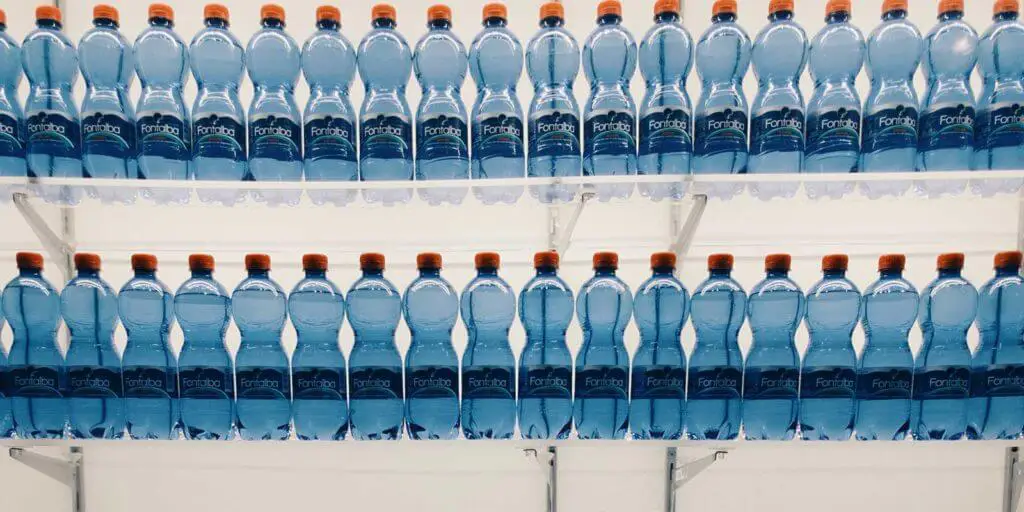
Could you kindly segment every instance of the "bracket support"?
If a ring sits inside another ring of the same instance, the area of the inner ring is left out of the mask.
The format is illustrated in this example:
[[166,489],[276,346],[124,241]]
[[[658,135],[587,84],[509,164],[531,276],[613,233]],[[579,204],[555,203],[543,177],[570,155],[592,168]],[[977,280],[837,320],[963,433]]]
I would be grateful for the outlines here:
[[669,446],[666,450],[666,458],[665,507],[665,512],[675,512],[676,498],[679,489],[694,478],[717,462],[725,459],[728,453],[726,450],[717,449],[705,456],[680,464],[678,460],[677,448]]
[[1017,512],[1020,508],[1022,501],[1022,490],[1024,490],[1024,462],[1020,458],[1020,448],[1015,446],[1006,448],[1005,465],[1005,472],[1003,506],[1002,507],[1003,512]]
[[592,186],[583,186],[573,203],[567,217],[563,218],[562,206],[553,204],[548,207],[548,248],[564,256],[570,245],[576,225],[587,203],[596,196],[596,192]]
[[41,454],[29,448],[11,447],[9,451],[9,457],[67,486],[71,492],[71,512],[84,512],[84,451],[82,447],[70,447],[70,451],[63,457],[55,457]]
[[73,277],[73,257],[76,249],[75,234],[75,223],[74,210],[69,207],[60,207],[60,226],[56,229],[52,228],[40,214],[31,201],[29,194],[22,192],[15,192],[12,197],[14,205],[43,245],[50,258],[58,264],[64,276],[64,283]]
[[557,476],[558,472],[557,461],[557,448],[554,446],[550,446],[545,450],[539,450],[535,448],[527,448],[523,450],[524,454],[533,458],[543,473],[544,473],[547,487],[546,512],[557,512]]
[[670,232],[672,240],[669,250],[676,254],[680,264],[688,253],[707,206],[708,196],[704,194],[696,194],[689,198],[690,205],[686,218],[682,220],[682,201],[671,203]]

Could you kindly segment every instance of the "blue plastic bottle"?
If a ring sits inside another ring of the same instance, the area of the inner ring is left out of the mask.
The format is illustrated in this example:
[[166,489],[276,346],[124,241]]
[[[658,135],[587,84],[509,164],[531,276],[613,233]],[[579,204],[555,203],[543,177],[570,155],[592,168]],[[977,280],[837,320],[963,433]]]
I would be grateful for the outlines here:
[[58,293],[42,275],[44,257],[35,253],[17,253],[16,257],[19,275],[7,284],[3,292],[3,310],[14,334],[8,361],[8,377],[10,400],[16,435],[23,439],[58,439],[64,437],[67,419],[66,374],[63,355],[56,341],[56,332],[60,319],[60,302]]
[[291,404],[291,376],[289,362],[281,344],[281,336],[287,317],[287,297],[279,284],[270,277],[270,257],[264,254],[248,254],[245,258],[245,265],[248,275],[234,290],[231,297],[232,314],[241,336],[241,343],[235,358],[237,389],[237,426],[240,437],[245,440],[285,440],[290,436]]
[[460,407],[459,396],[459,362],[451,340],[451,333],[458,316],[458,294],[447,280],[440,276],[442,264],[441,255],[436,253],[422,253],[417,256],[418,277],[411,282],[403,297],[403,313],[411,334],[411,344],[405,359],[406,389],[406,420],[411,439],[457,439],[459,432]]
[[383,275],[385,260],[382,254],[368,253],[360,256],[361,276],[347,292],[347,314],[354,333],[355,339],[349,362],[350,418],[353,438],[360,440],[396,440],[401,438],[404,422],[404,396],[402,360],[395,344],[395,334],[402,312],[402,300],[399,291]]
[[938,277],[923,290],[918,319],[922,332],[923,344],[915,359],[913,399],[911,413],[911,432],[915,440],[953,440],[962,438],[966,431],[971,372],[971,354],[966,341],[967,331],[975,320],[978,304],[978,292],[961,274],[965,255],[958,253],[951,253],[938,256]]
[[842,254],[825,256],[822,261],[823,278],[807,292],[806,324],[811,340],[804,356],[801,372],[800,401],[800,435],[803,440],[849,440],[854,427],[856,388],[856,354],[852,342],[852,334],[861,316],[862,296],[856,285],[846,277],[849,257]]
[[905,438],[909,425],[914,361],[908,342],[909,332],[916,320],[919,298],[917,290],[902,276],[906,257],[900,254],[881,255],[878,264],[880,276],[864,293],[862,325],[866,340],[858,363],[857,378],[857,407],[855,431],[857,440],[901,440]]
[[226,440],[234,437],[235,409],[234,365],[225,345],[224,336],[231,318],[231,300],[223,286],[213,278],[214,257],[203,254],[194,254],[189,257],[191,276],[177,291],[174,299],[175,315],[184,335],[184,342],[178,360],[181,422],[186,440]]
[[570,434],[573,416],[572,373],[572,356],[566,343],[566,331],[573,316],[573,294],[568,284],[557,275],[559,256],[554,251],[537,253],[534,257],[535,276],[525,285],[519,296],[519,317],[526,334],[526,341],[519,360],[518,379],[518,422],[521,435],[526,439],[566,439]]
[[[398,32],[395,8],[387,4],[376,4],[371,11],[373,30],[360,41],[357,56],[359,75],[365,87],[365,95],[360,111],[360,179],[364,181],[397,180],[413,180],[413,130],[410,109],[404,92],[412,71],[412,54],[406,39]],[[363,194],[366,201],[390,203],[409,201],[412,191],[402,189],[390,190],[378,190],[366,189]]]
[[345,312],[345,302],[341,292],[326,276],[328,264],[327,256],[320,254],[305,254],[302,259],[305,276],[293,289],[288,300],[288,309],[297,337],[297,344],[292,357],[292,384],[293,394],[292,415],[297,438],[304,440],[343,440],[348,433],[349,417],[345,358],[340,349],[338,336]]
[[[558,1],[549,1],[540,7],[540,29],[528,43],[526,53],[527,70],[534,87],[534,96],[529,108],[528,149],[528,176],[543,178],[579,176],[582,170],[579,106],[573,93],[573,86],[580,69],[580,48],[575,38],[565,27],[564,6]],[[572,200],[576,187],[560,185],[531,187],[531,194],[545,202]]]
[[998,253],[995,258],[995,276],[981,288],[977,324],[981,339],[972,361],[972,379],[967,434],[970,439],[1020,439],[1024,434],[1024,337],[1024,278],[1020,276],[1021,252]]
[[155,256],[144,254],[133,254],[131,260],[134,276],[118,292],[118,311],[128,339],[122,362],[127,430],[132,439],[174,439],[178,436],[179,413],[177,359],[169,344],[169,332],[174,321],[173,294],[156,276],[157,260]]
[[675,275],[676,257],[675,253],[656,253],[651,256],[652,275],[637,288],[634,303],[634,318],[640,334],[640,343],[633,358],[629,422],[633,439],[681,439],[684,430],[686,375],[686,356],[680,341],[680,334],[689,314],[689,295],[686,288]]
[[75,47],[62,31],[61,10],[51,6],[41,6],[36,9],[36,27],[23,39],[21,56],[24,71],[30,85],[30,92],[25,106],[26,126],[26,160],[30,177],[83,177],[81,157],[81,135],[78,108],[71,92],[78,75],[78,60]]
[[695,289],[690,304],[690,315],[696,334],[696,343],[690,359],[688,371],[686,428],[688,438],[695,440],[729,440],[738,437],[741,423],[743,360],[738,343],[738,334],[746,315],[747,297],[742,287],[731,276],[734,258],[728,254],[713,254],[708,257],[709,277]]
[[[469,178],[469,131],[467,121],[468,114],[461,97],[461,88],[465,79],[467,64],[467,55],[465,47],[461,41],[452,31],[452,10],[446,5],[436,5],[428,8],[428,31],[415,46],[414,63],[415,73],[423,91],[416,117],[416,180],[464,180]],[[431,204],[439,204],[445,202],[460,203],[466,194],[465,188],[430,188],[420,189],[420,195]]]
[[[11,404],[9,385],[8,353],[4,347],[0,346],[0,439],[9,438],[14,434],[14,425]],[[0,308],[0,330],[2,330],[4,320],[2,308]]]
[[7,33],[7,24],[6,13],[0,8],[0,176],[26,176],[25,151],[25,127],[22,106],[18,100],[18,88],[22,78],[21,49],[15,39]]
[[[508,29],[507,9],[502,3],[488,3],[483,8],[483,29],[472,42],[469,57],[470,70],[477,88],[477,93],[472,112],[472,179],[522,178],[525,172],[525,159],[523,114],[516,89],[523,66],[523,48],[513,32]],[[487,186],[474,189],[474,194],[485,203],[507,202],[514,203],[522,193],[522,187],[502,187]]]

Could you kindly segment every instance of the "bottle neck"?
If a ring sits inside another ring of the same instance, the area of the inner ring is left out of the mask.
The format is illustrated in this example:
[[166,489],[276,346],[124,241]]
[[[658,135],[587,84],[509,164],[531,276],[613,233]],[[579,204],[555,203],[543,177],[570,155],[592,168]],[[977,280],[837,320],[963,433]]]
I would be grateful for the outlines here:
[[826,22],[830,24],[844,23],[849,22],[850,18],[850,13],[845,11],[837,11],[829,14],[826,19]]
[[134,273],[135,278],[142,279],[148,279],[155,280],[156,276],[155,271],[143,270],[136,270]]
[[937,17],[940,22],[944,22],[954,20],[959,20],[963,19],[964,15],[964,11],[957,11],[949,11],[942,13]]
[[1016,21],[1019,17],[1019,13],[1012,11],[1005,12],[999,13],[994,16],[994,21],[998,22],[1009,21]]
[[440,269],[422,268],[424,269],[419,269],[419,276],[422,278],[440,278]]
[[209,27],[225,29],[229,28],[229,24],[228,20],[221,18],[212,17],[204,19],[205,26]]
[[1020,269],[1017,267],[1005,267],[995,269],[995,276],[998,278],[1017,276],[1020,274]]
[[652,277],[672,277],[675,269],[670,267],[665,267],[663,268],[656,268],[652,269]]
[[305,270],[305,277],[308,279],[326,279],[326,271],[320,270]]
[[880,273],[880,277],[886,279],[902,279],[902,270],[881,270]]
[[768,18],[770,22],[774,22],[792,20],[794,16],[793,12],[788,10],[782,10],[771,13]]
[[56,20],[48,19],[39,19],[36,23],[37,27],[41,28],[45,28],[57,30],[61,30],[62,26],[61,22]]
[[388,18],[375,18],[372,23],[373,28],[382,29],[395,29],[397,25],[396,21],[392,19]]
[[174,24],[172,20],[166,18],[160,17],[154,17],[149,19],[150,26],[159,27],[169,28],[173,28]]
[[765,272],[767,278],[787,278],[789,272],[784,270],[769,270]]
[[478,277],[497,277],[497,269],[493,268],[478,268]]
[[906,18],[908,14],[906,10],[900,9],[895,9],[886,12],[883,14],[882,19],[884,21],[901,20]]
[[89,279],[99,278],[99,271],[95,270],[78,270],[77,275],[78,278],[91,278]]
[[827,270],[823,272],[823,277],[830,279],[841,279],[846,277],[846,271],[838,270]]
[[680,18],[679,14],[675,12],[663,12],[657,14],[654,18],[655,23],[670,23],[679,22]]
[[711,269],[709,272],[709,276],[713,278],[731,278],[731,270]]
[[269,270],[256,269],[248,270],[248,277],[258,279],[269,279]]
[[720,13],[712,17],[712,22],[715,23],[730,22],[734,22],[738,19],[735,13],[724,12],[726,13]]
[[619,14],[607,14],[606,15],[599,17],[597,21],[598,25],[617,25],[621,24],[622,18]]
[[540,20],[540,28],[555,28],[564,26],[564,19],[560,17],[556,16],[550,16],[544,18]]
[[938,272],[938,278],[961,278],[961,269],[940,269]]
[[605,267],[603,268],[594,268],[595,273],[595,277],[601,277],[616,276],[616,268],[609,268]]
[[93,22],[95,27],[102,27],[116,29],[120,26],[115,20],[108,18],[95,18]]
[[193,270],[190,276],[194,279],[212,279],[212,270]]
[[428,24],[428,28],[432,30],[450,30],[452,26],[451,20],[445,19],[433,19]]
[[28,278],[37,278],[41,279],[42,277],[41,270],[33,269],[19,269],[19,277]]
[[541,267],[536,269],[536,276],[541,277],[552,277],[557,276],[557,269],[552,267]]
[[316,25],[318,29],[327,30],[338,31],[340,27],[340,23],[334,20],[328,19],[322,19],[317,21]]
[[363,269],[363,278],[383,278],[383,270]]
[[264,28],[277,29],[282,30],[285,28],[285,24],[283,20],[276,18],[264,18],[261,22],[261,26]]
[[507,26],[507,21],[505,18],[494,16],[486,18],[483,22],[483,26],[486,28],[505,27]]

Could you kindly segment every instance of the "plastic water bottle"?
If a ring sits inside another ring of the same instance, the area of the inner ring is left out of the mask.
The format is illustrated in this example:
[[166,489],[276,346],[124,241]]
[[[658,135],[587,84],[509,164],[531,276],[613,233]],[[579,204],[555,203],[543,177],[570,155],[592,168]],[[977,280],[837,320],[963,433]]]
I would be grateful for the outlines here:
[[287,297],[279,284],[270,277],[270,257],[264,254],[248,254],[245,258],[245,265],[248,275],[234,290],[231,297],[232,313],[241,336],[241,343],[235,358],[237,386],[237,426],[243,440],[285,440],[290,436],[291,404],[291,376],[288,359],[281,344],[281,336],[287,317]]
[[[397,180],[413,180],[413,132],[410,109],[404,92],[412,71],[412,55],[407,41],[397,30],[396,9],[388,4],[378,4],[372,7],[372,31],[363,38],[358,47],[357,60],[360,77],[365,87],[365,94],[360,113],[360,178],[364,181]],[[363,197],[370,202],[394,203],[408,201],[411,197],[411,190],[380,190],[366,189]]]
[[394,337],[402,312],[401,294],[383,275],[385,260],[382,254],[368,253],[360,256],[360,265],[363,275],[348,290],[347,313],[355,338],[349,362],[350,418],[353,437],[360,440],[396,440],[401,437],[404,423],[404,396],[402,360],[396,347]]
[[961,274],[965,255],[958,253],[941,254],[937,261],[938,277],[923,291],[919,312],[919,322],[922,332],[923,344],[915,359],[913,399],[911,413],[911,432],[915,440],[935,439],[952,440],[963,438],[966,430],[971,371],[971,355],[966,341],[967,331],[975,320],[978,304],[978,292]]
[[[434,5],[427,9],[428,32],[420,39],[415,48],[414,65],[416,76],[423,90],[416,117],[416,180],[464,180],[469,178],[469,134],[467,120],[468,115],[460,91],[465,78],[467,63],[466,47],[452,31],[452,11],[447,5]],[[460,203],[466,194],[465,188],[430,188],[420,189],[420,195],[431,204],[440,204],[444,202]]]
[[515,293],[506,281],[499,276],[500,256],[496,253],[478,253],[475,257],[475,264],[478,274],[465,288],[460,298],[462,319],[467,329],[467,344],[462,360],[462,432],[467,439],[512,439],[516,423],[515,359],[509,342],[509,330],[516,314]]
[[823,278],[807,292],[806,324],[811,340],[804,356],[801,372],[800,403],[800,433],[803,440],[847,440],[851,437],[855,420],[856,376],[856,355],[852,342],[852,334],[860,318],[862,302],[861,294],[855,284],[846,277],[849,257],[843,254],[825,256],[822,261]]
[[[582,173],[579,108],[573,93],[573,86],[580,69],[580,48],[575,38],[565,27],[565,12],[561,1],[549,1],[540,7],[540,29],[528,43],[526,56],[527,70],[534,87],[534,96],[529,108],[528,177],[547,178],[578,176]],[[531,194],[545,202],[568,201],[574,197],[576,187],[561,185],[531,187]]]
[[[302,70],[311,92],[303,114],[304,121],[303,136],[304,173],[306,181],[356,181],[358,177],[358,162],[356,144],[356,114],[349,97],[349,89],[356,71],[356,53],[351,43],[340,31],[340,12],[336,7],[323,5],[317,8],[317,30],[305,43],[302,50]],[[319,204],[329,201],[342,206],[354,200],[355,191],[323,191],[309,190],[310,199]]]
[[[14,433],[14,425],[12,412],[8,378],[9,374],[8,361],[8,355],[7,351],[4,347],[0,346],[0,439],[11,437]],[[2,330],[4,320],[2,308],[0,308],[0,330]]]
[[130,261],[135,275],[121,289],[118,295],[118,311],[128,339],[122,360],[127,431],[132,439],[172,439],[177,437],[179,414],[177,361],[169,343],[169,333],[174,320],[173,295],[164,283],[156,277],[157,261],[155,256],[144,254],[133,254]]
[[43,257],[36,253],[17,253],[16,258],[19,274],[4,287],[2,303],[4,314],[13,332],[13,339],[8,360],[8,387],[16,435],[23,439],[58,439],[64,437],[67,419],[66,387],[66,374],[63,355],[56,341],[56,332],[60,319],[60,302],[58,294],[50,282],[42,276]]
[[30,177],[82,177],[81,140],[79,113],[72,94],[72,89],[78,77],[78,60],[75,47],[62,31],[61,12],[59,8],[45,5],[36,8],[36,28],[27,35],[22,44],[22,66],[31,87],[25,109],[27,137],[26,144],[26,159]]
[[686,288],[675,275],[676,254],[667,252],[652,254],[651,259],[652,276],[637,288],[634,303],[634,318],[640,333],[640,343],[633,358],[629,422],[633,439],[681,439],[684,429],[686,374],[686,357],[680,341],[680,334],[689,314],[689,295]]
[[305,276],[293,289],[288,299],[288,309],[297,337],[297,344],[292,357],[293,419],[297,438],[304,440],[342,440],[347,436],[349,419],[347,400],[348,395],[345,358],[340,349],[338,338],[345,311],[345,303],[341,291],[327,278],[328,258],[321,254],[305,254],[302,259]]
[[451,333],[458,316],[458,294],[447,280],[440,276],[442,264],[441,255],[436,253],[422,253],[417,256],[418,277],[410,284],[403,297],[404,316],[411,333],[411,344],[405,359],[406,387],[406,420],[411,439],[457,439],[459,431],[459,362],[451,340]]
[[572,373],[572,356],[566,343],[566,331],[573,316],[573,294],[568,284],[557,275],[559,256],[553,251],[534,254],[534,266],[537,273],[524,287],[519,296],[519,317],[526,334],[526,341],[519,360],[518,393],[518,418],[520,433],[524,439],[566,439],[570,434],[573,416]]
[[997,254],[995,258],[995,276],[981,288],[977,322],[981,340],[972,362],[972,379],[967,434],[970,439],[1020,439],[1024,434],[1024,337],[1024,281],[1020,274],[1022,255],[1016,251]]
[[880,276],[864,293],[862,324],[866,340],[858,363],[857,378],[857,407],[855,431],[858,440],[901,440],[905,438],[909,425],[914,360],[908,342],[908,335],[916,320],[919,298],[917,290],[902,276],[906,257],[900,254],[881,255],[878,264]]
[[194,254],[189,257],[191,276],[177,291],[174,299],[175,315],[184,335],[184,343],[179,356],[180,401],[181,421],[185,437],[192,440],[223,440],[234,438],[235,405],[234,365],[223,340],[231,317],[231,300],[223,286],[213,278],[214,257],[203,254]]
[[0,8],[0,176],[26,176],[25,151],[25,136],[24,115],[17,93],[22,76],[21,49],[15,39],[8,34],[6,13]]
[[[507,8],[502,3],[488,3],[483,8],[483,29],[472,42],[469,56],[470,70],[477,88],[477,94],[472,113],[472,179],[522,178],[525,171],[524,127],[522,110],[516,90],[523,66],[523,48],[513,32],[507,28]],[[486,186],[474,188],[474,195],[487,204],[499,202],[514,203],[522,193],[522,187],[503,187]]]
[[738,437],[741,423],[741,390],[743,375],[743,361],[738,342],[738,333],[744,321],[748,299],[742,287],[731,276],[734,259],[731,254],[713,254],[708,257],[709,277],[695,289],[690,304],[690,315],[696,334],[696,343],[690,359],[688,371],[686,428],[688,438],[695,440],[729,440]]

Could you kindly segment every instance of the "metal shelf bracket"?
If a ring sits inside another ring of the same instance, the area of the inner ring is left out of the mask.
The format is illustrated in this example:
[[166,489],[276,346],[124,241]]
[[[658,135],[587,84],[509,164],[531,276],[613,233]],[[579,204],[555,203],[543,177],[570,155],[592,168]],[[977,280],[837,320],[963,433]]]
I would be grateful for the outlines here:
[[672,241],[669,250],[676,254],[680,264],[687,255],[707,206],[708,198],[706,194],[696,194],[689,197],[690,205],[685,219],[682,218],[683,201],[675,201],[670,204],[670,234]]
[[38,453],[31,448],[11,447],[8,455],[13,459],[67,486],[71,492],[71,512],[84,512],[84,450],[80,447],[73,447],[62,457],[55,457]]
[[678,460],[677,448],[669,446],[666,450],[665,512],[675,512],[676,499],[677,493],[680,488],[717,462],[725,459],[728,453],[726,450],[716,450],[702,457],[680,464]]
[[563,256],[570,246],[576,225],[587,203],[596,196],[596,192],[592,186],[586,185],[580,191],[576,198],[570,205],[571,210],[566,214],[563,210],[565,206],[552,204],[548,208],[548,248]]
[[1003,508],[1003,512],[1019,512],[1022,499],[1022,490],[1024,490],[1024,461],[1020,460],[1020,447],[1008,447],[1006,451]]
[[550,446],[545,450],[540,450],[533,448],[527,448],[523,450],[524,454],[533,458],[545,476],[547,487],[547,493],[546,512],[557,512],[557,448],[554,446]]
[[31,201],[29,195],[23,192],[15,192],[12,197],[14,205],[43,245],[51,260],[57,263],[64,275],[65,282],[73,278],[73,258],[76,247],[74,209],[67,207],[60,207],[60,225],[55,229],[48,224]]

